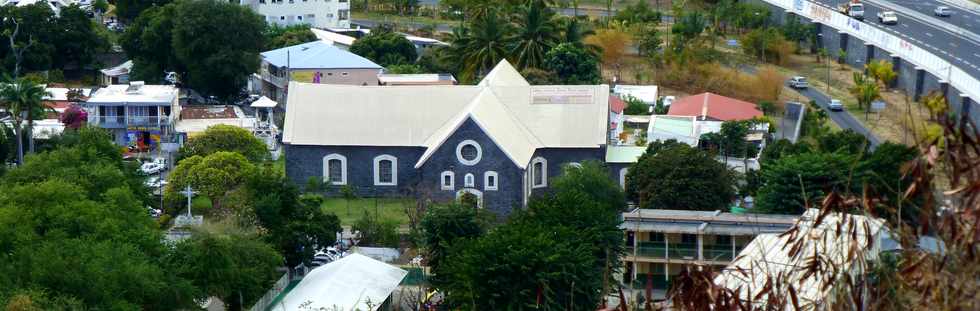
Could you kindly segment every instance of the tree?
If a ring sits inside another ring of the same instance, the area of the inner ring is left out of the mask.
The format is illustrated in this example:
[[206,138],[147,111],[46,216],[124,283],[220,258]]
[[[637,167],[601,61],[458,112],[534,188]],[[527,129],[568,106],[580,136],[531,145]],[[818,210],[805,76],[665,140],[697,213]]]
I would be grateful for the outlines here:
[[639,0],[634,3],[627,6],[616,13],[614,20],[625,22],[632,24],[659,23],[661,18],[660,12],[653,10],[649,5],[648,1]]
[[663,142],[654,142],[649,145],[646,152],[642,155],[629,171],[626,177],[628,195],[640,203],[641,208],[681,209],[692,210],[721,210],[727,208],[735,196],[734,187],[734,179],[731,172],[724,164],[719,162],[710,154],[674,140]]
[[115,7],[114,12],[119,18],[125,21],[132,21],[136,19],[146,10],[156,7],[162,7],[172,2],[172,0],[114,0]]
[[461,241],[466,241],[483,235],[489,225],[485,217],[480,217],[480,209],[466,208],[454,204],[442,206],[435,206],[427,210],[420,224],[422,231],[422,243],[425,250],[427,262],[435,275],[433,282],[438,285],[446,281],[441,278],[447,274],[441,270],[443,261],[447,255],[454,247],[454,243]]
[[[781,30],[783,36],[787,39],[795,43],[797,47],[801,46],[804,42],[811,42],[815,36],[815,26],[802,23],[797,16],[793,15],[791,18],[787,18],[787,22],[782,25]],[[799,48],[795,51],[799,53]]]
[[811,146],[805,143],[794,143],[787,139],[783,138],[774,141],[767,146],[762,152],[760,156],[760,164],[763,166],[767,165],[776,161],[783,157],[788,156],[811,152]]
[[165,195],[173,200],[179,196],[178,191],[182,190],[189,185],[196,191],[210,199],[214,210],[221,211],[221,203],[230,192],[237,189],[246,183],[248,179],[255,170],[254,164],[250,163],[247,158],[238,153],[223,151],[219,151],[205,156],[195,155],[184,159],[176,166],[169,177],[169,183],[166,189]]
[[364,209],[362,217],[357,220],[352,226],[352,231],[358,232],[358,244],[362,245],[380,247],[398,247],[400,240],[397,230],[398,223],[391,219],[381,218],[380,214],[372,214],[368,211]]
[[42,97],[51,95],[42,86],[22,78],[7,82],[0,85],[0,105],[10,113],[13,124],[14,130],[17,136],[17,161],[19,165],[24,163],[23,133],[22,124],[26,121],[26,131],[28,136],[26,140],[29,142],[29,152],[33,152],[34,148],[33,129],[34,120],[43,116],[43,112],[50,109],[42,103]]
[[0,15],[5,17],[1,23],[4,36],[0,53],[3,57],[5,66],[14,78],[19,78],[22,72],[41,71],[51,69],[57,54],[55,44],[58,40],[57,19],[54,13],[46,3],[35,3],[27,6],[6,6],[0,9]]
[[596,46],[602,51],[601,57],[602,63],[607,66],[618,68],[627,47],[632,41],[630,34],[616,27],[601,29],[594,34],[586,38],[585,43]]
[[468,81],[476,77],[484,75],[500,61],[508,56],[509,35],[512,33],[511,28],[512,26],[501,18],[496,10],[490,10],[463,28],[456,28],[450,38],[452,54],[461,64],[461,80]]
[[350,51],[351,52],[369,59],[385,67],[393,65],[406,64],[412,64],[417,58],[415,46],[402,35],[392,31],[388,28],[382,27],[359,39],[351,46]]
[[806,207],[813,208],[819,206],[821,198],[832,191],[846,190],[846,183],[847,174],[854,160],[852,156],[836,153],[815,153],[811,152],[781,157],[763,167],[762,173],[765,184],[759,189],[755,211],[765,213],[790,214],[797,215],[802,213]]
[[238,233],[223,234],[199,230],[188,239],[176,243],[173,251],[163,260],[167,263],[168,270],[185,279],[193,280],[193,284],[199,291],[197,297],[201,299],[213,296],[220,297],[230,310],[241,310],[257,301],[273,284],[279,275],[276,269],[284,263],[282,257],[271,247],[254,236]]
[[96,55],[106,51],[111,47],[108,38],[102,36],[96,30],[96,26],[88,16],[85,10],[76,5],[72,5],[61,9],[56,22],[59,27],[55,44],[57,52],[53,58],[55,68],[64,68],[68,65],[75,65],[79,67],[83,67],[94,64]]
[[313,257],[316,249],[333,245],[336,241],[336,233],[342,231],[338,217],[324,212],[321,208],[322,198],[316,195],[300,195],[298,188],[289,182],[282,173],[267,167],[251,177],[247,185],[248,197],[258,225],[265,229],[262,239],[274,246],[284,257],[287,265],[292,267],[304,262],[308,263]]
[[604,205],[606,210],[617,211],[625,210],[626,204],[625,195],[621,187],[612,179],[608,178],[608,168],[599,161],[583,161],[580,166],[567,166],[563,168],[561,175],[551,180],[551,187],[554,192],[559,193],[565,193],[580,192],[587,195],[589,200]]
[[595,46],[590,45],[586,45],[586,39],[587,37],[595,34],[595,31],[585,23],[583,23],[579,18],[560,18],[561,24],[562,24],[560,42],[572,44],[576,47],[584,49],[593,54],[598,55],[598,51],[596,51]]
[[825,134],[817,137],[819,151],[842,153],[852,155],[863,156],[867,154],[870,147],[870,143],[866,137],[850,129]]
[[230,125],[215,125],[207,128],[202,134],[191,137],[183,147],[179,151],[181,159],[196,156],[204,157],[221,151],[230,152],[234,152],[240,154],[250,161],[255,162],[259,162],[267,160],[269,156],[268,148],[266,144],[257,138],[249,131],[239,127]]
[[671,43],[677,51],[682,48],[689,42],[700,36],[707,26],[707,21],[704,15],[698,11],[693,11],[682,14],[672,26],[671,30],[674,35],[674,39]]
[[510,53],[515,60],[518,69],[535,68],[542,68],[546,53],[557,44],[559,38],[558,27],[552,10],[541,0],[529,1],[527,5],[523,6],[516,22],[516,33]]
[[420,74],[424,73],[423,69],[419,65],[411,64],[399,64],[395,65],[387,66],[385,72],[389,74]]
[[80,105],[76,104],[72,104],[62,112],[59,121],[64,125],[66,129],[71,129],[76,130],[80,128],[87,122],[88,114]]
[[897,73],[893,70],[893,64],[887,61],[883,60],[879,60],[866,64],[866,69],[869,75],[870,75],[887,90],[892,81],[897,77]]
[[310,42],[318,40],[315,34],[310,30],[310,26],[304,24],[282,27],[275,23],[271,23],[265,28],[266,45],[265,50],[272,50]]
[[662,35],[653,24],[646,24],[640,29],[640,33],[637,37],[637,46],[641,55],[649,58],[653,57],[657,54],[663,43]]
[[567,43],[561,43],[545,55],[545,59],[546,69],[555,73],[558,81],[562,84],[595,84],[599,82],[601,78],[596,59],[584,50]]
[[626,104],[624,111],[624,115],[649,115],[649,105],[637,98],[631,95],[627,95],[622,99]]
[[849,88],[849,92],[854,96],[858,103],[859,108],[867,110],[866,112],[870,110],[870,106],[873,101],[881,99],[880,89],[877,83],[866,76],[859,73],[853,73],[854,87]]
[[121,44],[129,57],[134,60],[133,76],[151,82],[160,82],[168,71],[177,72],[183,84],[206,95],[212,95],[222,99],[230,99],[238,96],[245,85],[246,77],[257,71],[259,64],[258,53],[266,46],[263,32],[266,26],[264,20],[248,8],[237,4],[213,0],[200,1],[179,1],[160,7],[152,7],[140,15],[121,38]]
[[528,68],[521,71],[521,75],[527,80],[529,84],[534,85],[551,85],[558,84],[555,77],[557,75],[553,72],[535,68]]

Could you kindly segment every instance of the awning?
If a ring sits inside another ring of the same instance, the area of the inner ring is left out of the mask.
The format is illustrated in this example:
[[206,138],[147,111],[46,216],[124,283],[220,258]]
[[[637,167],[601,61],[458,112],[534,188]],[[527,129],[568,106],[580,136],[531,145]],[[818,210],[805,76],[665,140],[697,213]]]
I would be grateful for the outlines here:
[[250,105],[251,107],[256,108],[272,108],[277,106],[278,104],[277,102],[272,100],[265,96],[262,96],[257,100]]

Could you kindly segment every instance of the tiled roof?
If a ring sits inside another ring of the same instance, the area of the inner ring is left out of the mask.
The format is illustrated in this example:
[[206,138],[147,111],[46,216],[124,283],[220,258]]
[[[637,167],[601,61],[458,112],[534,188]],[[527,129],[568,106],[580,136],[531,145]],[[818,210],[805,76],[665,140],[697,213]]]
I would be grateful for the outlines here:
[[622,114],[626,106],[626,103],[616,95],[611,95],[609,96],[610,110],[613,112],[620,114]]
[[696,116],[701,120],[715,120],[719,121],[742,120],[746,120],[763,116],[763,113],[757,108],[755,104],[707,92],[682,98],[674,102],[670,107],[668,115],[679,116]]

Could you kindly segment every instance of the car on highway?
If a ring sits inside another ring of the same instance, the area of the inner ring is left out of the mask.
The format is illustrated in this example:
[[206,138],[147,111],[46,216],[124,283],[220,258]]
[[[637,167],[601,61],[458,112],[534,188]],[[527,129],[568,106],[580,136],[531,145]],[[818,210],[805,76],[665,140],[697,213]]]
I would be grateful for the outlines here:
[[879,23],[889,25],[894,25],[898,23],[898,18],[897,14],[893,11],[882,11],[877,14],[878,19]]
[[947,17],[951,16],[952,11],[949,7],[945,6],[937,6],[935,10],[934,11],[934,15],[940,17]]
[[828,108],[833,111],[841,111],[845,108],[844,107],[841,101],[836,99],[832,99],[828,105]]
[[864,21],[864,12],[865,12],[863,4],[856,0],[854,0],[843,4],[838,7],[838,11],[843,14],[855,19]]
[[805,77],[799,76],[795,76],[790,79],[788,83],[790,87],[798,89],[804,89],[808,88],[808,83]]

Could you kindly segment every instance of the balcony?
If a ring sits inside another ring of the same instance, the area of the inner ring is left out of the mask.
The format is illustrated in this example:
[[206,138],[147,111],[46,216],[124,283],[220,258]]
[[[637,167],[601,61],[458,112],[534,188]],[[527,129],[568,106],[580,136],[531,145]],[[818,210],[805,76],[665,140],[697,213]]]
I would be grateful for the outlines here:
[[157,127],[163,125],[168,124],[169,120],[169,116],[131,116],[127,117],[121,116],[98,116],[89,118],[89,123],[105,128],[122,128],[132,126],[144,126]]
[[730,261],[734,258],[733,253],[734,255],[731,245],[705,245],[703,251],[704,260],[715,261]]
[[697,243],[676,243],[669,245],[669,254],[670,258],[675,259],[681,259],[698,260],[698,252]]
[[[665,278],[665,275],[661,274],[652,274],[651,277],[652,285],[652,289],[665,290],[669,289],[670,281]],[[635,280],[631,284],[634,289],[645,289],[647,285],[647,274],[638,274]]]

